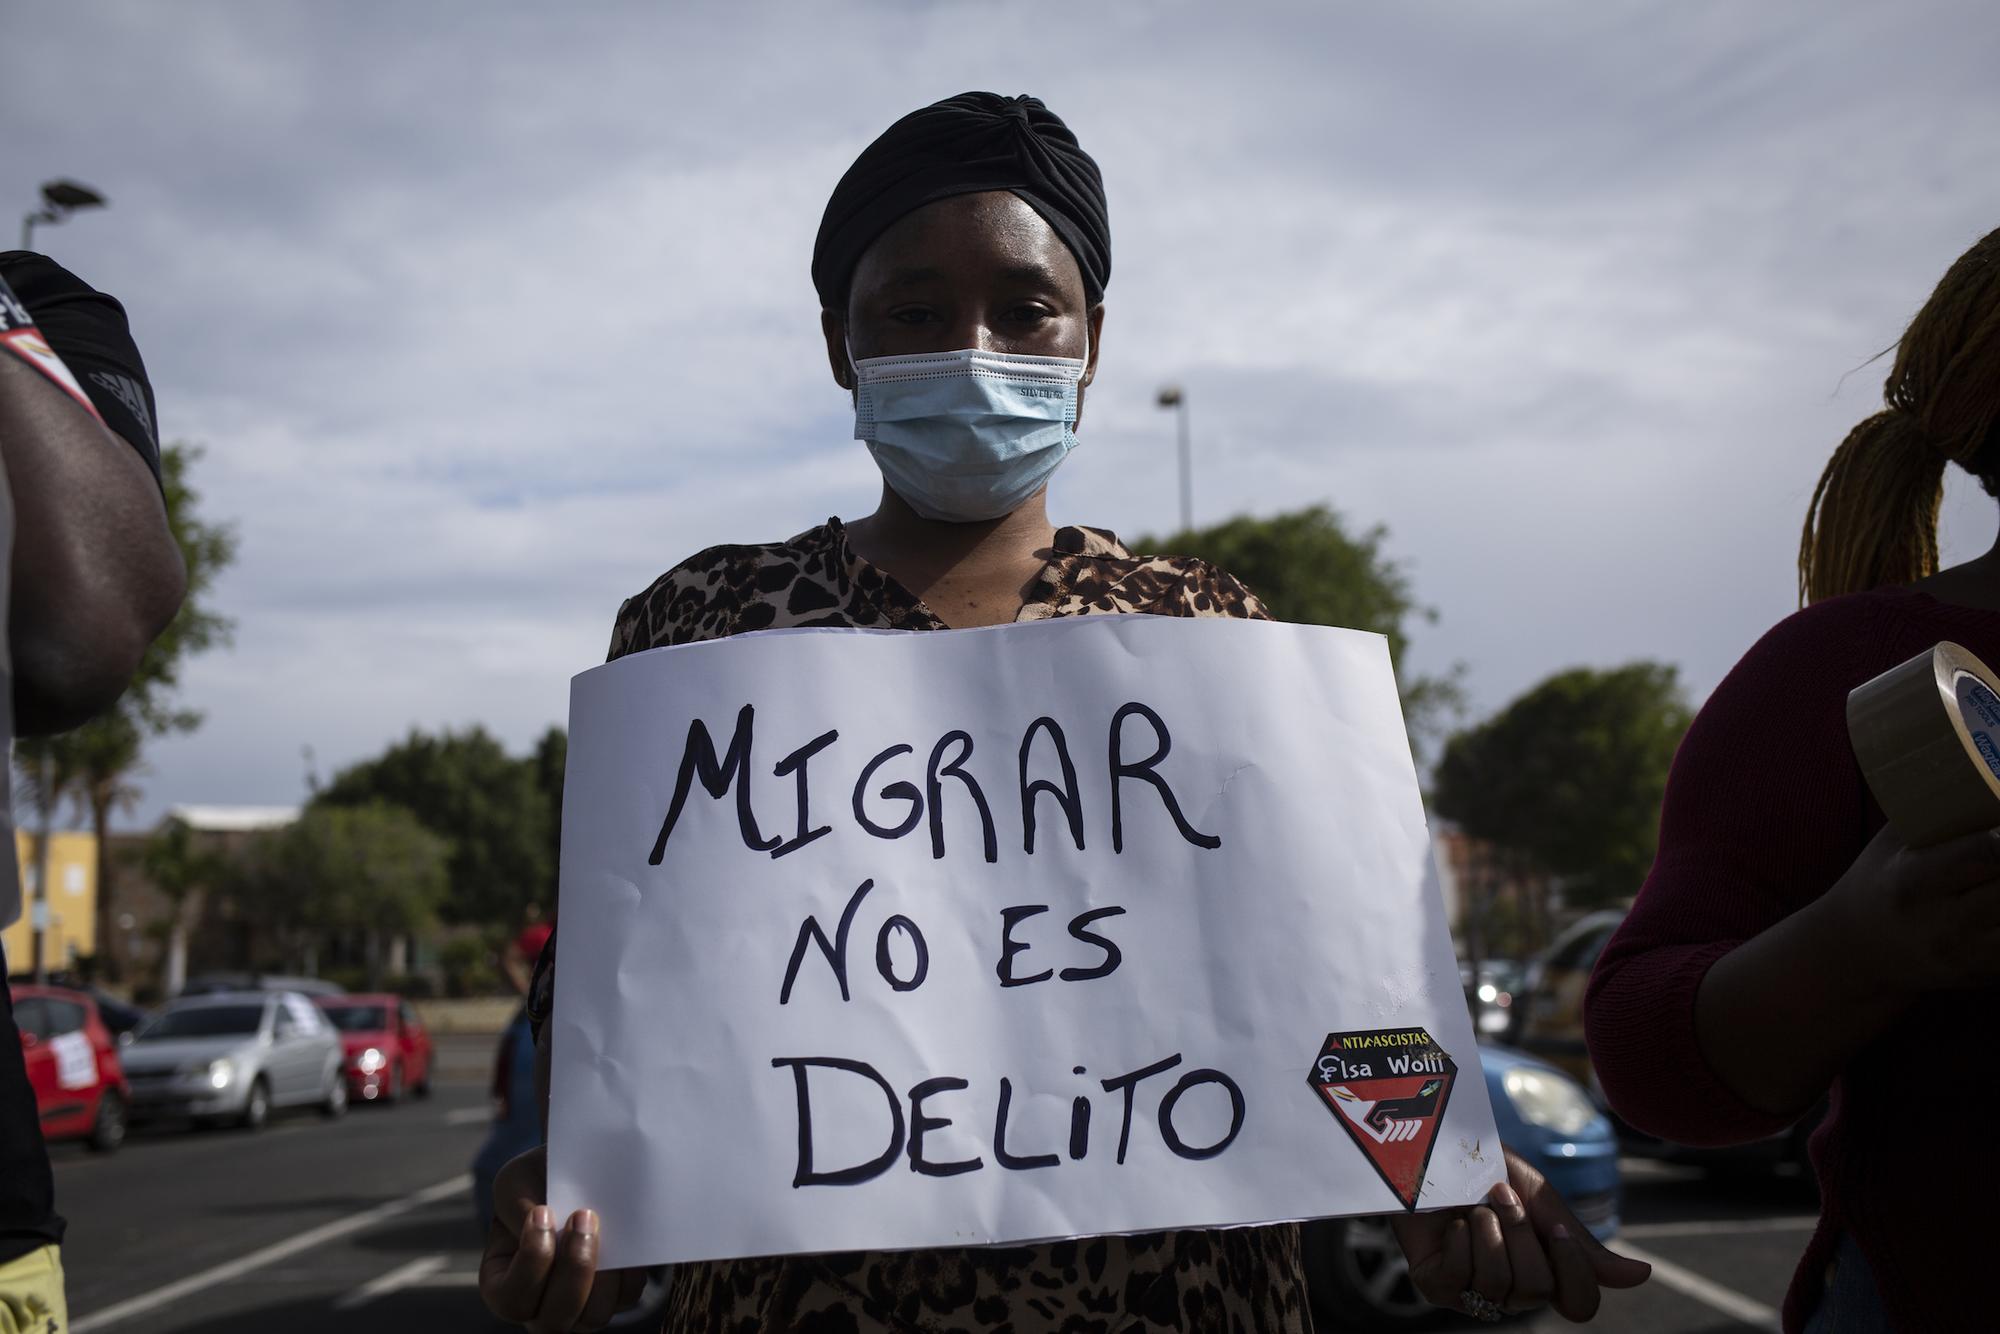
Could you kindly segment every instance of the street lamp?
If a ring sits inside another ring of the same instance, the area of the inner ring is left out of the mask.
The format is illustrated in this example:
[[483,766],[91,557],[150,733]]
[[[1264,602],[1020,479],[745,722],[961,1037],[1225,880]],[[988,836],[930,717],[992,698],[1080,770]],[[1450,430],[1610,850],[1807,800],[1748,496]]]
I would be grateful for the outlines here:
[[72,212],[107,206],[108,200],[96,191],[73,180],[57,179],[43,183],[40,190],[43,203],[41,208],[25,214],[23,219],[21,249],[32,250],[32,232],[37,223],[55,224],[65,221]]
[[1178,385],[1167,385],[1160,390],[1157,397],[1157,406],[1163,409],[1176,409],[1177,417],[1181,532],[1192,532],[1191,471],[1189,431],[1186,398],[1183,388]]

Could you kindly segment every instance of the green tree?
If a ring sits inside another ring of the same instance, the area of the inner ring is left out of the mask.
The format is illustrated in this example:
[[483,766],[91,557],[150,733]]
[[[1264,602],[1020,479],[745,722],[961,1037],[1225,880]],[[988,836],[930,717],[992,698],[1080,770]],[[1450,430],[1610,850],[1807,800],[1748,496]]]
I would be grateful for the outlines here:
[[211,593],[215,580],[234,559],[238,541],[233,526],[204,519],[190,475],[203,450],[177,441],[162,449],[162,485],[171,529],[187,571],[186,594],[179,613],[147,650],[130,685],[113,708],[66,734],[21,740],[15,749],[17,768],[29,784],[40,784],[43,772],[64,774],[53,800],[71,799],[89,821],[97,846],[96,953],[102,971],[115,978],[118,955],[112,948],[118,864],[110,854],[110,821],[115,812],[129,807],[139,794],[132,780],[140,768],[147,738],[195,729],[202,716],[179,701],[181,674],[188,658],[228,642],[234,623],[214,609]]
[[234,562],[239,540],[234,525],[206,520],[200,512],[201,497],[189,477],[205,451],[187,442],[170,442],[162,449],[162,483],[172,534],[181,551],[187,574],[186,595],[179,613],[148,649],[117,710],[132,719],[143,736],[155,736],[192,730],[202,722],[200,713],[185,707],[178,698],[183,668],[191,657],[231,642],[234,621],[217,611],[210,595],[217,577]]
[[354,806],[313,806],[291,825],[258,835],[235,861],[228,889],[239,917],[276,933],[293,947],[288,953],[312,959],[320,941],[332,934],[361,937],[370,987],[380,986],[398,941],[422,934],[433,925],[449,890],[449,846],[405,809],[378,801]]
[[553,880],[552,844],[548,798],[538,785],[535,761],[510,757],[497,740],[479,726],[463,731],[432,735],[415,731],[379,756],[344,769],[314,798],[313,807],[349,807],[385,803],[405,808],[429,831],[449,844],[449,892],[442,910],[448,920],[470,923],[517,923],[528,903],[544,899]]
[[1240,516],[1218,525],[1156,539],[1142,538],[1134,549],[1200,557],[1235,576],[1257,594],[1275,618],[1293,623],[1330,625],[1384,634],[1400,682],[1406,723],[1419,744],[1435,737],[1460,704],[1457,676],[1409,678],[1403,665],[1413,626],[1436,621],[1435,611],[1417,601],[1406,566],[1386,553],[1387,529],[1379,524],[1357,535],[1350,533],[1337,512],[1317,505],[1268,518]]
[[1550,676],[1484,722],[1450,737],[1433,774],[1432,801],[1435,811],[1503,852],[1510,871],[1548,876],[1560,884],[1566,898],[1581,905],[1606,904],[1636,892],[1655,854],[1662,795],[1673,755],[1692,718],[1673,666],[1643,661],[1608,670],[1574,669]]
[[560,835],[567,748],[566,729],[552,725],[538,741],[531,760],[537,788],[543,799],[548,825],[548,848],[550,875],[544,906],[554,906],[556,879],[559,869]]

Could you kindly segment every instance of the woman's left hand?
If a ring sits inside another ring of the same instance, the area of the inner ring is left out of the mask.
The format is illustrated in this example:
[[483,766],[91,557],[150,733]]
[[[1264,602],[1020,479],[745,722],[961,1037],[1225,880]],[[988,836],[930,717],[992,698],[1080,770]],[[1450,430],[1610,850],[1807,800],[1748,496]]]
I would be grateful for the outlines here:
[[1558,1193],[1536,1169],[1510,1150],[1505,1153],[1509,1182],[1495,1187],[1482,1205],[1395,1217],[1392,1222],[1408,1262],[1411,1280],[1418,1292],[1433,1304],[1488,1319],[1549,1305],[1570,1321],[1587,1322],[1598,1312],[1602,1288],[1632,1288],[1648,1279],[1650,1265],[1608,1251],[1578,1222]]

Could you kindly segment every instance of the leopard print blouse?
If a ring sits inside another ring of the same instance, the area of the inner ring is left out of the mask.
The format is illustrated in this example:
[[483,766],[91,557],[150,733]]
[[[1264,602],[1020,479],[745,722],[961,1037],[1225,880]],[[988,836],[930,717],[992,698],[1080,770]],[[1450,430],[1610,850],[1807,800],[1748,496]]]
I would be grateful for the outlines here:
[[[768,1257],[690,1264],[678,1267],[664,1327],[669,1334],[774,1334],[778,1331],[893,1331],[910,1334],[950,1331],[1265,1331],[1301,1334],[1310,1329],[1296,1226],[1281,1226],[1096,1237],[1032,1246]],[[715,546],[679,565],[620,608],[608,657],[766,628],[823,626],[926,630],[947,628],[916,596],[853,552],[838,518],[779,544]],[[1106,531],[1070,526],[1057,532],[1051,557],[1030,588],[1018,620],[1122,612],[1269,619],[1261,603],[1235,578],[1195,558],[1135,557]],[[555,943],[552,937],[537,969],[529,1006],[538,1034],[551,1001]]]

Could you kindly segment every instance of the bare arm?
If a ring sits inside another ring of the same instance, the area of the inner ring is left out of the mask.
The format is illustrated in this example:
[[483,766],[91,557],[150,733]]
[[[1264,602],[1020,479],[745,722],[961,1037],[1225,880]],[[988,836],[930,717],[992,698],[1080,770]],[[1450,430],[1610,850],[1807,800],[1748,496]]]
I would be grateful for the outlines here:
[[1924,991],[1991,984],[2000,966],[2000,832],[1975,834],[1928,849],[1907,849],[1891,828],[1883,830],[1828,893],[1738,947],[1713,965],[1696,996],[1696,1034],[1702,1053],[1718,1077],[1747,1104],[1774,1115],[1794,1116],[1808,1110],[1855,1055],[1882,1032]]
[[76,726],[114,702],[128,683],[146,648],[178,611],[185,589],[185,573],[155,478],[136,452],[34,369],[12,356],[0,355],[0,457],[12,495],[16,524],[10,588],[9,632],[15,670],[14,705],[17,730],[26,735]]
[[1789,1118],[1803,1114],[1822,1096],[1851,1058],[1890,1025],[1901,1007],[1886,990],[1865,982],[1839,932],[1818,903],[1779,923],[1725,956],[1709,970],[1696,997],[1696,1041],[1713,1072],[1746,1103],[1762,1112]]

